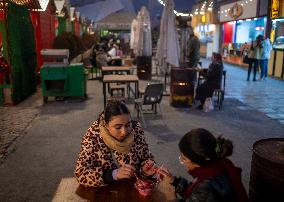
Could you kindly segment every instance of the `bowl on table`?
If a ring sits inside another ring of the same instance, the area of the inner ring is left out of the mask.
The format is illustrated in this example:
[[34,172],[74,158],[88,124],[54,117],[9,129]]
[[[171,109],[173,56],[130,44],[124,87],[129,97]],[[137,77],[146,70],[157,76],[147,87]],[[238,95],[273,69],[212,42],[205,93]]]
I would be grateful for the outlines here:
[[155,189],[157,182],[152,180],[140,180],[136,182],[134,186],[135,186],[135,187],[138,191],[140,195],[147,196],[151,195]]

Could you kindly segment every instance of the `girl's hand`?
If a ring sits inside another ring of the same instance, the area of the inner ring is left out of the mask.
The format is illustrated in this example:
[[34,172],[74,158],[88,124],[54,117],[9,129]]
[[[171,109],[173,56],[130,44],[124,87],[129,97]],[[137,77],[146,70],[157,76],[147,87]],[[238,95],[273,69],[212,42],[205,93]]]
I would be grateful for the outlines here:
[[129,164],[124,164],[118,169],[117,173],[117,177],[118,181],[119,179],[132,178],[134,175],[135,171],[135,167]]
[[160,168],[157,170],[157,174],[161,180],[165,180],[169,182],[169,183],[173,183],[175,177],[166,169],[164,168]]
[[156,173],[157,169],[155,162],[151,160],[150,160],[146,162],[142,168],[142,171],[144,175],[149,176],[154,175]]

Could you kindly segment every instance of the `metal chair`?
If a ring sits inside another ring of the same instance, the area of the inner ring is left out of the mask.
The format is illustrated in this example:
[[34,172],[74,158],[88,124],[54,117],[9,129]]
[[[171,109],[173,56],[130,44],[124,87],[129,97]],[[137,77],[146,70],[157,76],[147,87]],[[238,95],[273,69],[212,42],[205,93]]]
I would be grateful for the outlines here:
[[214,91],[214,95],[216,95],[218,100],[217,101],[219,110],[221,110],[224,99],[225,92],[226,80],[226,70],[223,70],[223,75],[222,82],[219,89],[215,89]]
[[[146,124],[143,114],[143,112],[145,112],[146,111],[142,109],[143,105],[150,105],[152,106],[151,113],[157,113],[157,104],[158,104],[161,114],[163,120],[163,117],[162,111],[160,105],[161,99],[162,101],[164,87],[163,84],[159,83],[154,83],[156,84],[151,84],[147,85],[145,91],[142,98],[135,99],[134,105],[134,109],[137,110],[137,116],[138,118],[140,113],[145,128],[147,127]],[[166,126],[164,119],[163,121]]]

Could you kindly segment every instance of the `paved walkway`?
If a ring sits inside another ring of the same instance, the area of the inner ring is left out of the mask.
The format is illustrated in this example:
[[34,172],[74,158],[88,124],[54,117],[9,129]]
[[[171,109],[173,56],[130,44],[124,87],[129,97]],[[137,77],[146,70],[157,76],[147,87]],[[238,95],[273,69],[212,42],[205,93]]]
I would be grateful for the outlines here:
[[[280,123],[284,124],[284,81],[270,78],[266,81],[255,81],[257,82],[250,81],[246,81],[247,75],[247,70],[246,68],[226,63],[224,63],[224,67],[227,71],[226,94],[226,98],[235,98],[249,106],[251,108],[264,113],[272,119],[278,120]],[[203,59],[203,65],[208,66],[210,61]]]

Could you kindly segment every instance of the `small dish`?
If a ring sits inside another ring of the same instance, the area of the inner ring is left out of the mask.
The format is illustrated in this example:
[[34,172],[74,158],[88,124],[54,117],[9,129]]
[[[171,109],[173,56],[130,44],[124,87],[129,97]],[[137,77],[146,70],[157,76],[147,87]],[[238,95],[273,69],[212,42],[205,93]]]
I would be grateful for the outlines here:
[[155,181],[149,180],[140,180],[136,182],[134,186],[138,190],[139,194],[144,196],[148,196],[152,194],[155,188],[157,183]]

